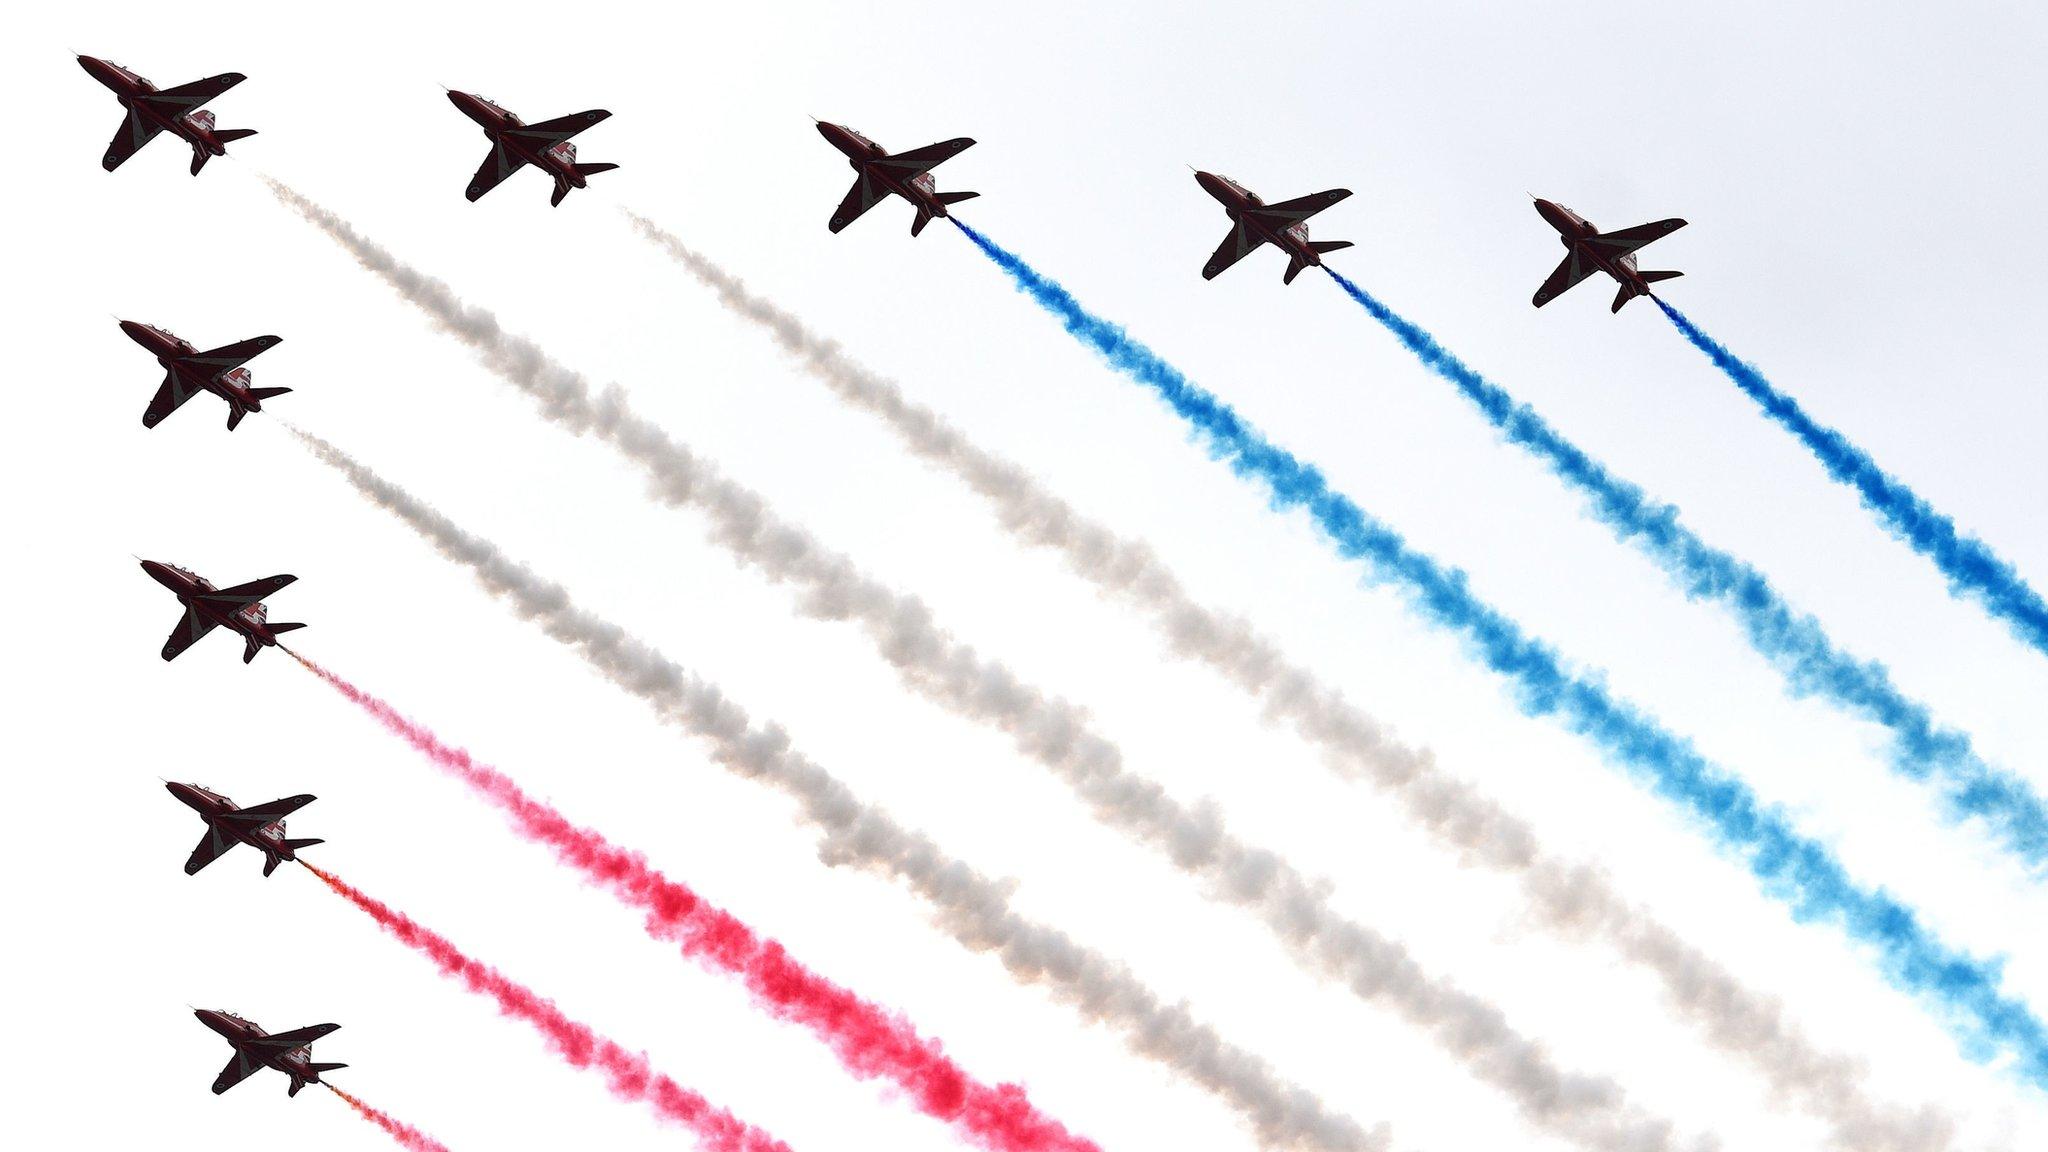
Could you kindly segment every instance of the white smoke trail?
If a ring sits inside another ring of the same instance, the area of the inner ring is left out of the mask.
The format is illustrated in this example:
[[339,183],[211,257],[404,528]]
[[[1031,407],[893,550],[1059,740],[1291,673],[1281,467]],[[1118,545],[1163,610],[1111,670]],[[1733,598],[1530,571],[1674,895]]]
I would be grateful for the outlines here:
[[1119,1033],[1133,1053],[1160,1063],[1217,1096],[1245,1119],[1265,1146],[1329,1152],[1380,1152],[1391,1144],[1383,1124],[1368,1132],[1351,1118],[1332,1112],[1308,1090],[1282,1080],[1264,1060],[1229,1043],[1181,1004],[1166,1004],[1123,965],[1080,945],[1054,928],[1027,920],[1009,908],[1010,884],[982,875],[922,834],[905,828],[792,747],[787,732],[772,723],[756,724],[720,691],[621,629],[576,605],[563,587],[540,577],[395,484],[385,480],[332,444],[285,424],[318,459],[336,469],[369,501],[398,518],[445,557],[469,568],[484,588],[557,641],[573,649],[610,681],[652,705],[659,716],[707,742],[715,762],[737,775],[769,785],[795,799],[805,820],[821,833],[820,857],[833,865],[858,867],[902,882],[933,906],[939,924],[972,952],[994,952],[1019,983],[1045,986],[1057,1000]]
[[339,219],[275,183],[275,193],[318,224],[449,332],[471,345],[494,372],[538,401],[548,418],[578,433],[595,433],[648,471],[656,498],[709,516],[715,540],[777,582],[796,585],[803,610],[816,617],[857,621],[908,684],[954,712],[1007,731],[1018,747],[1058,775],[1089,805],[1097,818],[1162,852],[1178,867],[1205,882],[1214,896],[1245,907],[1266,923],[1304,967],[1405,1018],[1430,1036],[1476,1077],[1504,1091],[1532,1123],[1595,1152],[1671,1152],[1681,1146],[1670,1123],[1633,1106],[1612,1080],[1563,1071],[1540,1044],[1516,1031],[1497,1007],[1425,972],[1399,943],[1331,909],[1324,884],[1300,873],[1277,854],[1230,836],[1213,806],[1189,807],[1125,768],[1118,747],[1092,731],[1079,708],[1032,687],[938,627],[924,602],[874,582],[795,525],[780,521],[758,495],[723,477],[657,426],[633,412],[617,386],[596,390],[580,374],[555,362],[529,340],[506,333],[486,311],[463,304],[446,285],[408,268]]
[[878,375],[645,217],[626,212],[638,231],[715,293],[727,310],[759,326],[842,401],[878,417],[913,454],[954,475],[987,501],[1000,524],[1022,543],[1053,550],[1079,575],[1149,618],[1175,653],[1201,661],[1261,702],[1268,716],[1322,749],[1330,766],[1346,778],[1370,782],[1395,796],[1415,820],[1468,862],[1518,876],[1541,921],[1554,930],[1597,937],[1657,977],[1668,1003],[1716,1048],[1753,1066],[1779,1096],[1829,1123],[1834,1146],[1842,1149],[1935,1152],[1951,1147],[1955,1121],[1933,1109],[1910,1110],[1875,1101],[1865,1089],[1866,1069],[1854,1058],[1822,1051],[1789,1019],[1780,1001],[1744,986],[1735,975],[1618,893],[1602,874],[1544,853],[1533,828],[1436,764],[1431,754],[1393,741],[1365,711],[1287,656],[1240,617],[1199,604],[1149,548],[1088,520],[1017,466],[976,446],[935,412],[908,399],[896,383]]

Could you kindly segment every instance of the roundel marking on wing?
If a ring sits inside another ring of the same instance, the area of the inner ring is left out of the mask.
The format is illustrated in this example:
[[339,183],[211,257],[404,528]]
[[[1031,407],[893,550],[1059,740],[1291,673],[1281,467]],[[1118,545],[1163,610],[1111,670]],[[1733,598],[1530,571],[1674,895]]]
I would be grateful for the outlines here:
[[597,118],[597,113],[593,111],[593,112],[586,113],[586,121],[595,121]]

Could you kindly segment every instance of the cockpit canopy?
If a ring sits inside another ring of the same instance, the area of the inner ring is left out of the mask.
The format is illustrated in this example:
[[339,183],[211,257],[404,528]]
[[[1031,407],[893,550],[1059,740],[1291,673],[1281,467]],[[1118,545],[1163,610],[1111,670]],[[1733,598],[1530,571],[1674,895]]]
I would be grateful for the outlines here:
[[858,130],[846,125],[840,125],[844,130],[855,139],[872,148],[880,147]]

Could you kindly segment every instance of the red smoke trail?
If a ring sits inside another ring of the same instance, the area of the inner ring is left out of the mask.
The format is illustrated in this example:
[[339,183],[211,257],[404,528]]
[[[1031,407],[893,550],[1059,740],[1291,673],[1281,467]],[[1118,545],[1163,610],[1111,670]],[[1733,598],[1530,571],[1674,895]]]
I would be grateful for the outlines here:
[[361,1116],[390,1135],[402,1146],[415,1152],[448,1152],[446,1146],[418,1129],[397,1120],[332,1084],[324,1085],[352,1107]]
[[595,831],[578,828],[555,810],[523,793],[508,776],[451,746],[386,703],[295,652],[293,657],[439,766],[457,776],[508,814],[524,836],[552,847],[560,857],[628,903],[646,910],[649,934],[678,942],[686,955],[740,978],[758,1000],[778,1017],[805,1026],[831,1046],[845,1068],[863,1078],[886,1078],[903,1088],[921,1111],[956,1127],[976,1143],[995,1152],[1100,1152],[1096,1145],[1038,1111],[1019,1084],[981,1084],[948,1057],[936,1040],[921,1037],[907,1020],[816,974],[789,956],[778,942],[762,938],[744,923],[656,870],[641,854],[613,845]]
[[746,1124],[652,1068],[645,1054],[633,1053],[565,1015],[552,1002],[460,952],[452,943],[320,868],[300,860],[301,864],[379,923],[386,932],[430,958],[446,974],[460,979],[473,991],[495,998],[504,1014],[520,1018],[539,1029],[559,1055],[576,1067],[597,1069],[606,1075],[615,1096],[649,1103],[661,1117],[689,1126],[708,1152],[791,1152],[784,1143]]

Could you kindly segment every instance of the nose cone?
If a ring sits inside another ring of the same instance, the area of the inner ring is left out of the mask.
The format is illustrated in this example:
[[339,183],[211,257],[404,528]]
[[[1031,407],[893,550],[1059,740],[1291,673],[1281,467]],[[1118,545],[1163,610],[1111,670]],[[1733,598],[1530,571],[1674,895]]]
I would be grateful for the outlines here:
[[841,126],[830,122],[818,121],[816,126],[821,135],[836,148],[850,155],[856,151],[852,135],[848,130]]
[[106,61],[88,56],[81,55],[76,58],[81,67],[90,75],[104,84],[111,84],[115,73],[113,67]]
[[198,811],[205,811],[207,804],[203,793],[195,786],[184,783],[165,781],[167,791],[187,806]]
[[456,90],[448,90],[446,94],[452,104],[470,118],[481,123],[488,119],[483,101],[474,95]]
[[144,560],[140,562],[143,570],[160,584],[175,591],[181,590],[182,581],[175,572],[166,565],[156,561]]
[[123,319],[120,323],[121,330],[132,339],[140,342],[147,343],[149,334],[147,327],[140,323]]
[[1214,174],[1204,171],[1197,170],[1194,175],[1198,183],[1208,194],[1220,200],[1224,200],[1226,187],[1221,178]]
[[1540,216],[1547,222],[1560,231],[1566,231],[1572,227],[1570,214],[1558,204],[1538,197],[1533,203]]
[[237,1030],[224,1013],[215,1010],[195,1009],[194,1014],[199,1021],[222,1036],[232,1038]]

